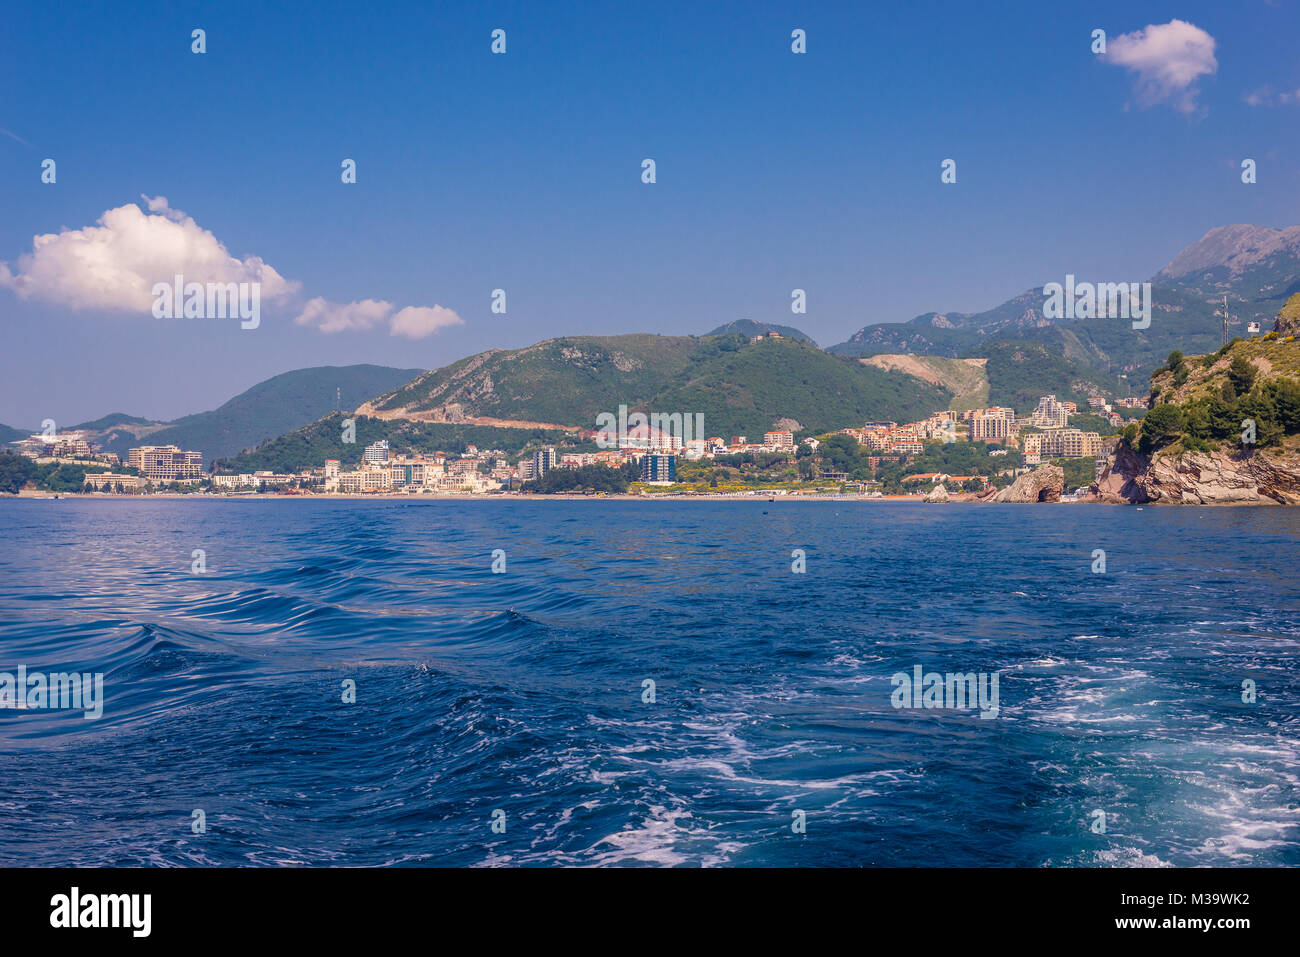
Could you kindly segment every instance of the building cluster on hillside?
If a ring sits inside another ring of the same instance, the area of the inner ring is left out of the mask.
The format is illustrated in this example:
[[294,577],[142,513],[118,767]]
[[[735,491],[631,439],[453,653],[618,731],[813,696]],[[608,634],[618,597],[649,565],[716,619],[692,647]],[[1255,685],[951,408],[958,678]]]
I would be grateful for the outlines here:
[[865,423],[861,429],[840,429],[841,433],[854,437],[861,444],[876,452],[898,455],[914,454],[923,451],[923,440],[926,436],[929,419],[924,422],[904,425],[889,421],[873,421]]
[[120,463],[117,453],[101,452],[98,447],[88,441],[83,431],[69,431],[51,435],[35,434],[12,443],[15,452],[40,463],[55,462],[76,464],[85,463],[98,465]]
[[[323,466],[285,474],[264,470],[245,473],[204,475],[202,454],[172,445],[131,448],[127,461],[136,474],[86,473],[84,481],[88,489],[115,492],[139,492],[158,485],[198,485],[206,480],[214,491],[230,494],[272,490],[329,494],[478,493],[515,489],[554,470],[600,466],[617,469],[633,467],[643,483],[664,485],[677,481],[679,461],[765,453],[792,456],[798,451],[793,429],[774,428],[756,442],[743,435],[683,439],[671,429],[643,425],[626,429],[610,447],[591,451],[558,451],[552,446],[540,448],[512,463],[504,452],[467,446],[461,454],[395,452],[387,439],[364,446],[358,463],[346,466],[338,459],[326,460]],[[859,428],[839,429],[870,451],[867,460],[872,469],[924,452],[926,441],[978,441],[1000,446],[991,457],[1019,450],[1024,467],[1057,457],[1101,457],[1115,444],[1094,432],[1069,427],[1070,417],[1078,412],[1077,404],[1044,394],[1031,414],[1021,417],[1007,407],[939,411],[917,422],[868,421]],[[38,461],[58,459],[102,466],[118,464],[116,455],[99,455],[81,433],[66,433],[55,439],[34,436],[15,445]],[[1118,425],[1124,421],[1103,398],[1089,398],[1088,411]],[[980,477],[934,473],[907,477],[908,484],[929,480],[964,483]],[[815,437],[802,440],[815,452],[820,445]],[[841,474],[826,472],[822,478],[833,478]],[[1123,407],[1136,400],[1119,400]]]
[[[894,422],[867,422],[861,429],[847,428],[838,431],[854,437],[873,452],[891,456],[903,456],[923,452],[924,441],[937,439],[951,441],[962,439],[1006,446],[1004,450],[995,450],[991,455],[1004,454],[1007,449],[1020,448],[1024,465],[1035,465],[1054,457],[1098,457],[1108,450],[1099,433],[1069,428],[1069,417],[1079,412],[1076,402],[1059,400],[1056,395],[1043,395],[1032,413],[1020,418],[1012,408],[998,406],[963,411],[947,410],[935,413],[920,421],[900,425]],[[1089,410],[1117,427],[1124,421],[1103,398],[1095,397],[1088,400]],[[874,455],[868,460],[874,468],[878,460]],[[969,478],[948,476],[949,480]]]

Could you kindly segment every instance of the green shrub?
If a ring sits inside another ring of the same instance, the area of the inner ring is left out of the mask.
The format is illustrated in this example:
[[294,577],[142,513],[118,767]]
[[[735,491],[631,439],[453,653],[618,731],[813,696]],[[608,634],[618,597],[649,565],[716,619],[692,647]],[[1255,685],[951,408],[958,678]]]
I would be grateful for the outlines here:
[[1252,363],[1241,355],[1235,355],[1232,360],[1227,371],[1227,379],[1233,386],[1237,395],[1242,396],[1247,395],[1252,389],[1257,377],[1257,372]]
[[1182,433],[1184,421],[1182,411],[1176,406],[1169,404],[1159,404],[1150,410],[1142,421],[1139,449],[1145,453],[1150,453],[1167,445],[1179,438]]

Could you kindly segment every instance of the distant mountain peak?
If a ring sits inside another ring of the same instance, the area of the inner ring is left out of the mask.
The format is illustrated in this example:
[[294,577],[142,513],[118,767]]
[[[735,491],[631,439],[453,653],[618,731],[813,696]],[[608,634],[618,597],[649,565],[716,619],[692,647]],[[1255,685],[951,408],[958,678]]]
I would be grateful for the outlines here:
[[782,336],[795,339],[815,347],[820,348],[816,342],[806,334],[793,327],[746,319],[742,319],[729,322],[712,330],[704,335],[713,336],[736,334],[743,334],[751,337],[772,332],[776,332]]
[[1225,268],[1233,278],[1242,275],[1247,269],[1265,262],[1278,253],[1300,256],[1300,226],[1293,226],[1283,229],[1245,224],[1234,224],[1213,228],[1200,239],[1183,250],[1157,275],[1156,279],[1173,279],[1217,268]]

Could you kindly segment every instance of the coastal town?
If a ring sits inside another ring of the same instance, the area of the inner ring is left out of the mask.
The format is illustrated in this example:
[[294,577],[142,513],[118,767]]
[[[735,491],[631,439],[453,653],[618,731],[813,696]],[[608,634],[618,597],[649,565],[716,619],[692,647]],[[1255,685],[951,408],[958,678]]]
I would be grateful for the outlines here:
[[[577,430],[568,445],[547,444],[514,453],[468,445],[457,451],[418,451],[381,439],[362,446],[355,459],[327,458],[318,466],[283,472],[264,470],[237,472],[205,467],[203,452],[169,445],[131,447],[124,462],[117,453],[101,451],[82,431],[34,435],[12,443],[11,450],[39,466],[83,469],[80,489],[63,488],[66,493],[105,495],[154,494],[360,496],[426,495],[465,496],[547,492],[657,494],[839,494],[924,496],[938,486],[974,496],[1009,483],[1025,471],[1048,462],[1066,460],[1089,464],[1098,475],[1124,424],[1145,409],[1145,400],[1090,398],[1086,408],[1045,394],[1027,416],[1007,407],[940,411],[916,422],[871,421],[819,435],[801,434],[797,423],[785,419],[759,437],[743,435],[695,437],[681,423],[699,417],[633,413],[630,428]],[[963,450],[961,471],[925,468],[929,459],[944,459],[944,449]],[[611,485],[587,479],[599,468],[620,479]],[[1076,427],[1081,416],[1090,427]]]

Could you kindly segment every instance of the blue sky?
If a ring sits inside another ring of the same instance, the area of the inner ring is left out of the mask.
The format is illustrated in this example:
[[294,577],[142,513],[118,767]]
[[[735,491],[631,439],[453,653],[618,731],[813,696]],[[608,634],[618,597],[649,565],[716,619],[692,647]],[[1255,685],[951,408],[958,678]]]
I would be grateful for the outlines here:
[[[160,320],[139,309],[73,308],[54,284],[26,297],[0,286],[4,349],[0,423],[31,426],[50,416],[62,426],[113,411],[168,418],[213,407],[265,377],[303,366],[360,362],[431,368],[489,347],[516,347],[561,334],[696,333],[739,317],[797,325],[828,346],[870,322],[906,320],[924,311],[979,311],[1068,272],[1115,281],[1145,279],[1208,229],[1236,221],[1281,227],[1300,223],[1300,17],[1297,2],[1125,3],[752,4],[478,3],[320,5],[318,13],[236,4],[10,4],[0,46],[0,259],[17,276],[36,235],[91,227],[106,211],[162,195],[239,260],[257,256],[302,292],[264,312],[256,331],[218,320]],[[1090,31],[1101,27],[1112,38],[1178,19],[1213,37],[1214,69],[1162,99],[1131,69],[1092,55]],[[330,334],[292,321],[313,298],[451,310],[463,321],[416,340],[393,335],[385,323]],[[1258,183],[1242,185],[1238,166],[1245,156],[1258,161]],[[807,289],[808,314],[790,314],[790,289]],[[940,183],[940,161],[957,160],[958,183]],[[507,290],[507,315],[490,313],[492,289]],[[808,53],[790,53],[790,31],[806,29]],[[357,184],[340,183],[342,159],[357,160]],[[490,32],[507,30],[507,54],[492,55]],[[207,30],[207,53],[190,53],[193,28]],[[657,161],[657,183],[640,182],[644,157]],[[40,182],[45,157],[57,160],[57,183]]]

